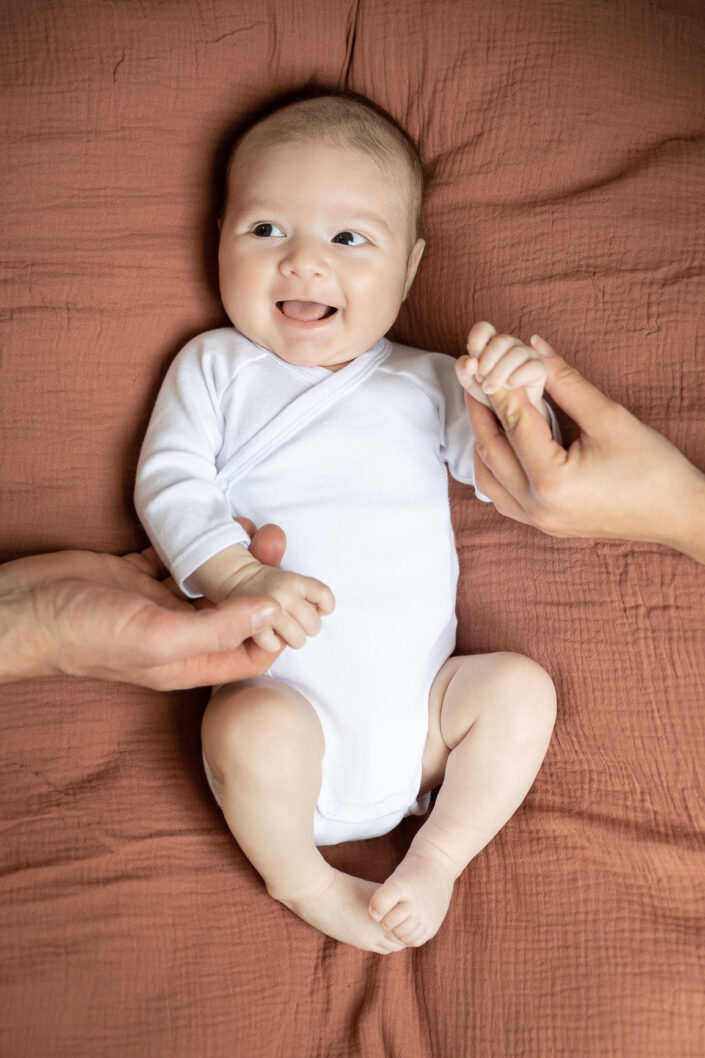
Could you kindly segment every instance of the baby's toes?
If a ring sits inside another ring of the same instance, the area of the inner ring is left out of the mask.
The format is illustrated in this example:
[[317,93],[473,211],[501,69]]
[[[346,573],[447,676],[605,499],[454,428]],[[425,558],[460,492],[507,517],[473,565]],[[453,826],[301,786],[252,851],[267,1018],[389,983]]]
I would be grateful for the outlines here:
[[424,923],[420,922],[415,916],[409,915],[405,921],[395,928],[394,933],[406,946],[413,947],[422,945],[428,938],[428,931]]
[[394,907],[398,905],[403,895],[395,882],[388,880],[374,892],[369,903],[368,912],[370,916],[373,920],[378,922],[385,918]]
[[380,940],[378,949],[380,954],[390,954],[399,951],[404,950],[407,945],[398,937],[390,933],[390,934],[384,936],[382,940]]
[[393,907],[392,910],[385,915],[382,921],[382,925],[385,930],[393,933],[402,940],[404,939],[401,933],[402,928],[410,921],[415,921],[410,905],[403,901]]

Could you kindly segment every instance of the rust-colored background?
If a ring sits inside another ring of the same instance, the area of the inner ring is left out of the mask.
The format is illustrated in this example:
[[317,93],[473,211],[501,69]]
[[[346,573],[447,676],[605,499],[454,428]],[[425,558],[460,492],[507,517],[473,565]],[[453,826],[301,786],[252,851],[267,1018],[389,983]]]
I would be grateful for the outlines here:
[[[698,0],[315,0],[154,0],[11,0],[0,5],[2,170],[1,557],[74,546],[125,552],[144,542],[131,505],[132,478],[145,421],[167,364],[186,338],[225,321],[215,285],[216,219],[224,153],[232,124],[266,95],[315,79],[372,95],[416,135],[432,175],[423,218],[428,247],[413,291],[394,332],[401,341],[458,355],[472,321],[488,317],[500,330],[543,334],[582,371],[705,466],[705,231],[705,14]],[[680,555],[646,545],[551,539],[507,520],[453,485],[461,573],[459,647],[466,651],[508,648],[528,653],[549,669],[559,689],[559,719],[545,766],[523,808],[461,878],[445,927],[428,946],[383,959],[326,940],[273,902],[231,839],[201,775],[198,730],[207,691],[161,695],[125,686],[56,679],[2,689],[0,1052],[5,1058],[647,1058],[701,1058],[705,1050],[705,571]],[[401,855],[412,833],[408,822],[388,838],[337,848],[334,862],[380,880]]]

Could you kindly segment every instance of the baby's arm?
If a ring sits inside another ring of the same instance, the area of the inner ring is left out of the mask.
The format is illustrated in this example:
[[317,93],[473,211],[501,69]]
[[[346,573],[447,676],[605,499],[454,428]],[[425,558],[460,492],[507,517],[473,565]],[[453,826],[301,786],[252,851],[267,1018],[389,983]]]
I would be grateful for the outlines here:
[[491,324],[483,321],[474,325],[470,332],[467,345],[468,356],[459,358],[456,367],[459,381],[465,390],[479,402],[489,407],[513,390],[523,388],[529,401],[541,412],[547,422],[551,421],[548,409],[542,397],[547,376],[546,367],[536,351],[513,336],[505,334],[499,335]]
[[272,626],[253,636],[255,643],[267,652],[276,653],[281,649],[282,642],[294,648],[303,647],[308,636],[316,635],[321,628],[321,615],[328,615],[334,610],[335,601],[330,589],[318,580],[260,563],[244,546],[235,544],[217,553],[201,565],[189,578],[189,585],[215,603],[241,595],[265,596],[274,599],[280,605],[280,613]]
[[190,597],[202,595],[216,604],[235,595],[270,596],[281,605],[281,618],[271,627],[253,637],[257,645],[270,653],[279,653],[283,643],[300,647],[320,626],[320,615],[333,611],[333,596],[321,582],[260,564],[247,549],[249,534],[233,520],[229,499],[217,478],[217,457],[223,446],[226,425],[220,396],[233,382],[238,350],[217,331],[201,335],[187,344],[171,365],[156,402],[140,456],[135,493],[136,506],[142,522],[179,587]]

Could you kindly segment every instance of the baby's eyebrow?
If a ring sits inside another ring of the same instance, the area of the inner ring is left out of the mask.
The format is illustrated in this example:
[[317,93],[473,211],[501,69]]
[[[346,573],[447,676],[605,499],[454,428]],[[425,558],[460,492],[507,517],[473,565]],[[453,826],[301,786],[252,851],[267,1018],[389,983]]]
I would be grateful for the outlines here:
[[393,234],[392,229],[382,216],[377,213],[352,207],[350,210],[343,208],[336,211],[336,215],[341,213],[352,218],[353,222],[358,221],[365,223],[370,223],[374,225],[378,225],[385,229],[389,234]]
[[[337,203],[329,211],[330,218],[336,219],[341,216],[348,217],[344,224],[349,225],[359,222],[381,226],[388,234],[393,235],[393,230],[390,224],[379,213],[365,209],[353,204]],[[286,206],[273,201],[254,198],[237,203],[237,213],[251,215],[255,214],[268,217],[287,212]]]

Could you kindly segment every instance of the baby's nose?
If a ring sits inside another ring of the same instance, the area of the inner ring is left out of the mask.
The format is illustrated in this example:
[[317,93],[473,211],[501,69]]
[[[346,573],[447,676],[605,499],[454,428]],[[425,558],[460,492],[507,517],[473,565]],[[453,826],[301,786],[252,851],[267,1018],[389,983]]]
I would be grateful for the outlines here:
[[298,238],[289,242],[286,252],[281,262],[280,268],[284,275],[290,275],[294,274],[302,278],[320,277],[328,273],[329,267],[325,250],[315,239]]

